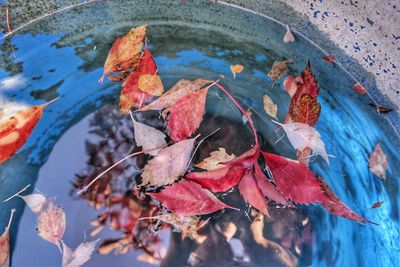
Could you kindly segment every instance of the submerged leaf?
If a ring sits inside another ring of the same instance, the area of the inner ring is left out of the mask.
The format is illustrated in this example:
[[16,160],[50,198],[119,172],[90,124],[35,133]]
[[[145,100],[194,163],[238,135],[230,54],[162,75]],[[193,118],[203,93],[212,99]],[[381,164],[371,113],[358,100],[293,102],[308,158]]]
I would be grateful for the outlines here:
[[163,94],[157,99],[149,104],[139,109],[139,111],[154,110],[160,110],[172,107],[180,98],[189,93],[197,91],[202,88],[206,85],[212,82],[212,81],[200,79],[197,79],[193,81],[184,79],[180,79],[170,90]]
[[[141,146],[144,150],[152,150],[147,153],[154,156],[157,155],[160,149],[165,148],[167,145],[166,140],[165,142],[166,135],[157,129],[153,127],[144,124],[136,121],[132,118],[134,127],[134,131],[135,139],[137,146]],[[158,147],[159,149],[158,151],[157,149]]]
[[204,159],[203,161],[195,165],[195,167],[200,168],[206,170],[215,170],[220,168],[224,166],[218,163],[223,162],[225,162],[231,160],[235,158],[234,154],[229,155],[228,153],[227,155],[225,148],[220,148],[216,151],[211,152],[209,157]]
[[189,93],[179,99],[171,109],[168,118],[168,122],[167,126],[169,135],[173,141],[177,142],[185,139],[191,136],[198,128],[200,124],[203,119],[203,115],[205,110],[206,96],[207,96],[208,88],[204,88],[197,91]]
[[368,92],[366,88],[358,82],[352,87],[353,90],[362,95],[368,94],[366,93]]
[[19,112],[9,119],[0,125],[0,164],[6,160],[11,157],[24,145],[31,134],[33,130],[42,116],[43,111],[47,104],[42,104],[23,110]]
[[374,174],[382,179],[386,179],[386,171],[388,167],[388,163],[387,158],[382,149],[380,145],[381,144],[377,144],[372,153],[369,159],[369,170]]
[[238,185],[239,192],[248,203],[255,208],[265,214],[268,215],[268,208],[264,196],[258,187],[252,171],[246,173],[240,181]]
[[40,212],[42,208],[46,201],[46,197],[41,194],[39,194],[35,193],[37,194],[23,195],[25,196],[17,195],[24,200],[29,208],[35,213],[36,213]]
[[13,210],[15,209],[11,210],[11,213],[8,225],[6,227],[3,233],[0,237],[0,267],[9,267],[10,265],[10,234],[9,236],[10,227],[13,217],[15,210]]
[[332,64],[336,63],[335,62],[335,60],[333,56],[331,55],[327,55],[323,57],[323,60],[328,62]]
[[64,211],[61,206],[55,206],[51,199],[47,201],[37,217],[37,229],[39,236],[40,236],[47,241],[55,244],[59,247],[59,242],[64,234],[66,225],[66,220]]
[[293,34],[290,29],[290,26],[288,25],[286,25],[286,32],[283,39],[284,43],[294,42],[295,40],[295,38]]
[[249,107],[246,111],[247,118],[244,114],[242,117],[243,124],[246,124],[248,121],[247,117],[251,119],[252,113],[251,109]]
[[382,202],[377,202],[372,205],[371,208],[377,208],[381,206],[384,202],[385,201],[380,201]]
[[85,242],[81,243],[73,252],[64,242],[62,242],[63,252],[62,267],[80,267],[84,265],[87,261],[89,261],[96,247],[98,240],[94,240],[96,241],[89,242]]
[[244,70],[244,66],[239,64],[235,64],[237,65],[231,65],[230,68],[234,78],[235,79],[237,74],[243,71]]
[[277,106],[268,95],[264,95],[263,98],[263,103],[264,109],[267,114],[273,118],[275,118],[277,121]]
[[175,144],[165,148],[160,151],[157,156],[150,160],[143,170],[142,176],[142,185],[148,185],[157,187],[167,185],[172,183],[178,179],[186,170],[190,156],[194,146],[195,138],[181,141]]
[[143,40],[145,36],[146,32],[146,25],[142,25],[142,26],[131,29],[126,35],[122,37],[117,39],[112,46],[110,50],[104,65],[103,77],[104,76],[112,72],[119,72],[124,71],[132,67],[138,60],[143,44]]
[[210,191],[203,189],[200,185],[187,181],[182,181],[167,187],[158,193],[147,193],[160,201],[168,210],[174,212],[179,215],[188,216],[208,214],[212,213],[225,208],[233,208],[219,201]]
[[270,71],[268,73],[268,77],[269,77],[274,81],[278,80],[282,75],[289,71],[289,69],[287,66],[287,64],[291,64],[292,62],[292,60],[285,60],[281,61],[274,61]]

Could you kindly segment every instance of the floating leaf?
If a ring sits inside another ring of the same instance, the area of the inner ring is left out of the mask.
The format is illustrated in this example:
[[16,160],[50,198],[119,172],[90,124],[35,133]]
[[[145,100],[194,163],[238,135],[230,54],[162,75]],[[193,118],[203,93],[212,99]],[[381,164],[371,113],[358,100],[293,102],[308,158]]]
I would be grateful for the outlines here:
[[159,150],[167,146],[166,140],[165,142],[166,135],[157,129],[153,127],[144,124],[137,121],[132,118],[134,127],[134,131],[135,139],[137,146],[141,146],[145,150],[152,150],[147,153],[154,156],[158,154]]
[[87,261],[89,261],[96,247],[98,240],[94,240],[96,241],[89,242],[85,242],[81,243],[73,252],[64,242],[62,242],[63,252],[62,267],[80,267],[84,265]]
[[230,68],[234,78],[235,79],[237,74],[243,71],[244,70],[244,66],[239,64],[235,64],[237,65],[231,65]]
[[321,110],[321,107],[317,100],[311,97],[310,95],[305,94],[301,96],[301,97],[290,112],[290,117],[293,122],[297,122],[307,124],[311,126],[311,127],[315,125],[319,118]]
[[224,167],[219,169],[203,172],[191,172],[187,174],[185,178],[199,184],[204,188],[211,190],[213,192],[223,192],[228,190],[234,186],[238,184],[244,173],[244,169],[240,167],[232,166],[234,167]]
[[247,117],[250,118],[251,120],[252,112],[250,108],[248,108],[246,112],[247,118],[245,115],[242,116],[243,124],[246,124],[248,121]]
[[388,167],[388,163],[387,158],[382,149],[380,145],[381,144],[377,144],[372,153],[369,159],[369,170],[374,174],[382,179],[386,179],[386,171]]
[[382,202],[377,202],[372,205],[371,208],[377,208],[381,206],[384,202],[385,201],[380,201]]
[[291,64],[292,62],[292,60],[285,60],[281,61],[274,61],[271,69],[268,73],[268,77],[269,77],[274,81],[278,80],[283,74],[289,71],[289,69],[287,66],[287,64]]
[[61,239],[65,231],[66,224],[66,220],[64,211],[62,207],[54,205],[53,200],[48,200],[45,205],[40,212],[37,217],[37,229],[39,236],[47,241],[55,244],[58,246]]
[[240,181],[238,185],[238,188],[240,193],[247,202],[255,208],[265,214],[268,215],[268,209],[264,196],[260,190],[258,186],[254,177],[253,172],[247,172]]
[[26,196],[18,195],[18,196],[24,200],[29,208],[35,213],[36,213],[40,212],[46,201],[46,197],[41,194],[39,194],[35,193],[37,194],[24,195]]
[[366,88],[358,82],[352,87],[353,90],[362,95],[368,94],[366,93],[368,92]]
[[289,75],[289,76],[286,77],[283,83],[284,88],[285,90],[289,95],[292,98],[296,92],[298,87],[297,82],[295,77]]
[[200,215],[212,213],[225,208],[233,208],[225,204],[220,201],[209,191],[203,188],[199,185],[195,183],[187,181],[182,181],[167,187],[158,193],[147,193],[160,201],[168,210],[174,212],[179,215],[188,216]]
[[23,110],[19,112],[2,124],[0,126],[0,164],[6,160],[11,157],[24,145],[43,114],[43,111],[47,104],[42,104],[44,105],[39,105]]
[[205,159],[201,162],[195,165],[195,167],[200,168],[206,170],[215,170],[220,168],[224,166],[218,163],[223,162],[229,161],[235,158],[234,154],[229,155],[228,153],[227,155],[225,148],[220,148],[216,151],[211,152],[209,157]]
[[181,79],[169,90],[154,101],[147,105],[139,109],[139,111],[154,110],[160,110],[172,107],[180,98],[189,93],[197,91],[213,81],[198,79],[192,81],[184,79]]
[[263,104],[265,112],[270,116],[276,119],[277,121],[277,106],[268,95],[264,95],[263,98]]
[[294,123],[282,124],[278,122],[274,121],[274,122],[282,127],[286,134],[290,142],[295,149],[302,151],[306,148],[311,148],[315,154],[320,155],[324,158],[327,163],[329,163],[324,143],[321,139],[319,132],[315,128],[311,127],[307,124],[301,123]]
[[186,170],[194,144],[195,140],[194,138],[181,141],[175,144],[165,148],[160,151],[157,156],[150,160],[143,170],[142,177],[142,185],[148,185],[157,187],[167,185],[172,183],[178,179]]
[[205,110],[206,96],[207,96],[208,88],[204,88],[197,91],[189,93],[179,99],[171,109],[168,118],[168,122],[167,126],[169,135],[173,141],[177,142],[185,139],[191,136],[198,128],[200,124],[203,119],[203,115]]
[[251,167],[257,160],[259,156],[260,152],[260,150],[258,146],[255,146],[238,157],[232,160],[225,162],[221,163],[222,165],[229,166],[238,166],[246,169],[247,168]]
[[146,32],[146,24],[139,27],[133,28],[124,36],[116,40],[110,50],[104,65],[103,77],[104,76],[112,72],[121,72],[126,70],[132,67],[138,60],[143,44],[143,40],[145,36]]
[[159,75],[155,74],[154,75],[148,74],[144,74],[139,77],[138,86],[138,88],[143,92],[147,93],[154,96],[159,96],[164,92],[164,88],[161,80]]
[[286,32],[283,39],[284,43],[294,42],[295,40],[295,38],[293,34],[290,29],[290,26],[288,25],[286,25]]
[[394,110],[391,108],[386,107],[378,105],[374,103],[369,103],[368,105],[375,108],[376,109],[378,113],[388,113],[392,111]]
[[[133,107],[141,107],[142,103],[147,103],[152,100],[152,95],[147,93],[147,91],[142,91],[139,85],[139,81],[142,75],[149,75],[151,76],[157,74],[157,67],[155,62],[147,46],[146,47],[136,67],[130,74],[124,82],[122,86],[123,87],[120,94],[120,106],[121,112],[126,113]],[[141,88],[146,90],[149,88]]]
[[335,60],[333,56],[331,55],[326,55],[328,56],[325,56],[324,55],[323,60],[328,62],[332,64],[336,63],[335,62]]
[[10,234],[9,236],[10,227],[13,217],[15,210],[11,210],[11,213],[8,225],[6,226],[5,230],[1,236],[0,237],[0,267],[9,267],[10,265]]

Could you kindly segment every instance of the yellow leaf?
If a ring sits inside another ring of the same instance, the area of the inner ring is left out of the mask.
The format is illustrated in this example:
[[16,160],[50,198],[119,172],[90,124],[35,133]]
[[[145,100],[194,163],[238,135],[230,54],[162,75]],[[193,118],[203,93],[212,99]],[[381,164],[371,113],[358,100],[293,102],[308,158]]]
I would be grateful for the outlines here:
[[164,93],[164,88],[161,80],[159,75],[155,74],[155,75],[148,74],[144,74],[139,77],[138,86],[139,89],[143,92],[150,94],[150,95],[159,96]]
[[235,158],[235,155],[231,154],[232,155],[227,154],[224,148],[219,148],[219,150],[211,152],[209,157],[205,159],[201,162],[194,166],[206,170],[215,170],[222,167],[219,163],[222,162],[226,162],[231,160]]
[[239,64],[235,64],[237,65],[231,65],[230,68],[232,73],[235,79],[236,75],[237,74],[243,71],[244,70],[244,66]]
[[264,95],[263,98],[263,104],[265,112],[270,116],[276,119],[277,121],[277,116],[276,118],[277,112],[277,106],[268,95]]

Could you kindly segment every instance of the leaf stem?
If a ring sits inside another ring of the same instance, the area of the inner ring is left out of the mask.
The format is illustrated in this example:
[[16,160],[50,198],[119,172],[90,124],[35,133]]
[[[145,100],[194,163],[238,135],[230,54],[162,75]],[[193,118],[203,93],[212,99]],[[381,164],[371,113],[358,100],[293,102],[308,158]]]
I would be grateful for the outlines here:
[[8,224],[6,228],[6,230],[10,229],[11,224],[13,219],[14,214],[16,211],[16,209],[12,209],[11,212],[11,213]]
[[3,203],[8,201],[12,199],[17,196],[19,196],[19,194],[27,190],[30,186],[30,184],[29,184],[26,186],[18,192],[13,195],[5,200],[4,199]]
[[257,148],[259,145],[258,137],[257,135],[257,131],[251,119],[247,114],[242,107],[232,95],[232,93],[231,95],[227,89],[226,89],[221,85],[217,82],[214,82],[216,83],[212,83],[216,86],[226,94],[233,102],[239,109],[243,115],[247,120],[252,129],[254,135],[255,141]]

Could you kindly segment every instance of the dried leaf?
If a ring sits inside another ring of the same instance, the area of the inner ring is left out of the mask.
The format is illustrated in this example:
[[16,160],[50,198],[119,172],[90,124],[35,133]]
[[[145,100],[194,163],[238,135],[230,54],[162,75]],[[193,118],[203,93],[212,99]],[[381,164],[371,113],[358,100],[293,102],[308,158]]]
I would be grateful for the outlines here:
[[56,206],[51,200],[47,200],[45,204],[40,212],[37,217],[37,229],[39,236],[47,241],[56,244],[57,246],[61,245],[59,243],[65,231],[66,224],[66,220],[64,211],[61,206]]
[[382,149],[380,145],[381,144],[377,144],[372,153],[369,159],[369,170],[374,174],[382,179],[386,179],[386,171],[388,167],[388,163],[387,158]]
[[232,166],[234,167],[224,167],[219,169],[203,172],[191,172],[186,175],[185,178],[199,184],[204,188],[211,190],[213,192],[224,192],[237,185],[242,177],[244,173],[244,169],[240,167]]
[[89,261],[96,247],[98,240],[94,240],[96,241],[89,242],[85,242],[81,243],[73,252],[64,242],[62,242],[63,252],[62,267],[80,267],[84,265],[87,261]]
[[203,119],[203,115],[205,110],[206,96],[207,96],[208,88],[205,88],[198,91],[189,93],[179,99],[171,109],[169,114],[167,127],[169,135],[173,141],[177,142],[185,139],[191,136],[198,128],[200,124]]
[[139,77],[138,86],[138,88],[143,92],[147,93],[154,96],[159,96],[164,92],[164,88],[161,80],[159,75],[155,74],[154,75],[148,74],[144,74]]
[[300,97],[300,98],[294,105],[292,109],[290,111],[290,117],[293,122],[305,123],[306,124],[310,125],[311,127],[315,125],[319,118],[321,110],[321,106],[320,105],[315,98],[313,98],[309,95],[305,94]]
[[288,93],[291,98],[295,95],[296,92],[298,87],[297,82],[295,77],[289,75],[289,76],[286,77],[283,83],[284,88],[287,93]]
[[290,26],[288,25],[286,25],[286,32],[283,39],[284,43],[294,42],[295,40],[295,38],[293,34],[290,29]]
[[368,94],[367,93],[368,91],[367,90],[364,86],[357,82],[352,88],[353,90],[362,95]]
[[154,110],[160,110],[172,107],[180,98],[189,93],[197,91],[213,81],[198,79],[192,81],[184,79],[181,79],[169,90],[154,101],[147,105],[139,109],[139,111]]
[[42,104],[44,105],[39,105],[23,110],[19,112],[2,124],[0,126],[0,164],[6,160],[14,155],[25,143],[31,134],[41,117],[44,109],[47,104]]
[[[167,145],[166,140],[165,142],[166,135],[157,129],[153,127],[144,124],[136,121],[132,118],[134,127],[134,131],[135,139],[137,146],[141,146],[145,150],[152,150],[147,153],[153,156],[157,155],[160,149],[165,148]],[[159,150],[156,149],[159,148]]]
[[292,60],[285,60],[281,61],[274,61],[271,69],[268,73],[268,77],[269,77],[274,81],[278,80],[282,75],[289,71],[289,69],[287,66],[287,64],[291,64],[292,62]]
[[182,181],[167,187],[158,193],[147,193],[160,201],[169,211],[174,212],[179,215],[188,216],[200,215],[209,214],[225,208],[233,208],[225,204],[220,201],[209,191],[203,188],[199,185],[192,182],[186,181]]
[[319,132],[315,128],[311,127],[307,124],[301,123],[294,123],[282,124],[278,122],[274,121],[277,124],[281,126],[284,130],[290,142],[295,149],[302,151],[306,148],[311,148],[314,155],[320,155],[324,158],[327,163],[329,163],[329,158],[328,160],[327,154],[324,143],[321,139]]
[[120,106],[121,112],[126,113],[133,107],[141,107],[143,103],[147,103],[152,100],[152,95],[144,91],[139,88],[139,80],[142,75],[155,75],[157,72],[157,67],[155,62],[147,46],[146,47],[136,67],[130,74],[124,82],[122,86],[123,87],[120,94]]
[[248,203],[255,208],[265,214],[268,215],[268,208],[264,196],[260,190],[258,186],[254,177],[253,172],[247,172],[240,181],[238,185],[239,192]]
[[263,104],[265,112],[270,116],[276,119],[277,121],[277,106],[268,95],[264,95],[263,98]]
[[383,201],[379,202],[377,202],[372,205],[371,208],[375,208],[374,209],[379,207],[385,202]]
[[26,196],[17,195],[24,200],[29,208],[35,213],[36,213],[40,212],[42,208],[46,201],[46,197],[45,197],[41,194],[32,194],[28,195],[24,195]]
[[3,233],[0,237],[0,267],[9,267],[10,265],[10,234],[9,236],[10,227],[13,217],[15,210],[13,210],[15,209],[11,210],[11,214],[10,217],[9,222]]
[[236,74],[237,74],[243,71],[244,70],[244,66],[239,64],[235,64],[237,65],[232,65],[231,64],[230,69],[233,75],[234,79],[236,78]]
[[143,40],[145,36],[146,32],[146,24],[139,27],[133,28],[124,36],[116,40],[110,50],[104,65],[103,77],[104,76],[112,72],[121,72],[126,70],[132,67],[138,60],[143,44]]
[[205,170],[215,170],[220,168],[224,166],[218,163],[223,162],[229,161],[235,158],[234,154],[229,155],[228,153],[227,155],[225,148],[220,148],[216,151],[214,151],[210,153],[210,157],[209,157],[205,159],[201,162],[194,166]]
[[150,160],[143,170],[142,177],[142,185],[148,185],[157,187],[167,185],[172,183],[178,179],[186,170],[190,156],[194,146],[195,138],[181,141],[175,144],[165,148],[160,151],[157,156]]
[[325,56],[324,55],[323,60],[328,62],[332,64],[336,63],[335,62],[335,60],[333,56],[331,55],[326,55],[328,56]]
[[376,109],[378,113],[388,113],[392,111],[394,110],[391,108],[386,107],[378,105],[377,105],[374,103],[369,103],[368,105],[375,108]]

